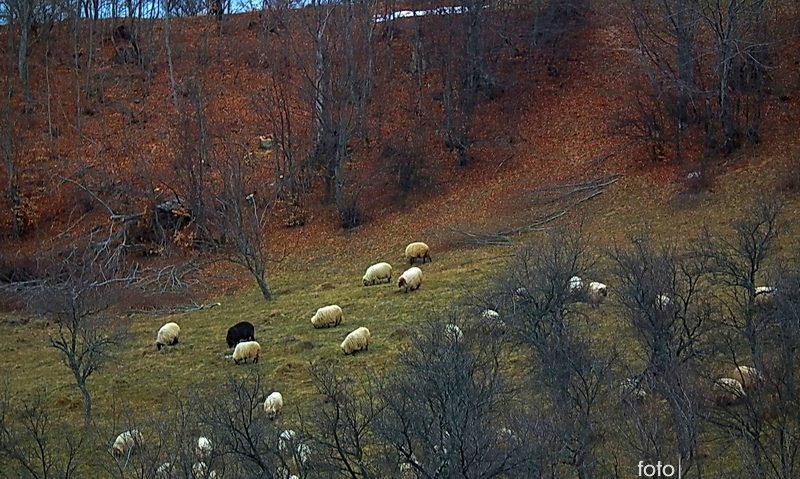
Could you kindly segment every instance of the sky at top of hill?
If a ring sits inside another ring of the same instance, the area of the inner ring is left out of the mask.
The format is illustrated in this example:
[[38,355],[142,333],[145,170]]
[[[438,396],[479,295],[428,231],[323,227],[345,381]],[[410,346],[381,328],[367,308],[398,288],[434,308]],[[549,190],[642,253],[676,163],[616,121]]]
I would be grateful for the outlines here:
[[[99,9],[99,16],[104,19],[113,18],[141,17],[148,18],[163,18],[166,12],[164,8],[164,2],[156,1],[148,3],[143,1],[134,6],[140,13],[127,11],[125,4],[118,4],[112,1],[100,2]],[[375,21],[379,23],[389,20],[430,15],[447,15],[464,13],[468,7],[459,5],[441,6],[433,9],[399,10],[382,14],[376,14]],[[223,0],[222,4],[226,13],[233,14],[259,11],[267,9],[277,3],[273,0]],[[70,8],[53,3],[40,2],[37,8],[37,17],[51,17],[57,21],[62,21],[69,18]],[[194,2],[174,2],[174,8],[170,11],[172,16],[194,16],[181,9],[178,3],[192,4],[198,15],[205,15],[208,9],[202,0],[198,0]],[[312,5],[335,4],[342,3],[336,0],[289,0],[284,4],[287,9],[299,9]],[[5,25],[16,16],[9,2],[0,2],[0,25]],[[79,5],[78,9],[84,17],[84,13]]]

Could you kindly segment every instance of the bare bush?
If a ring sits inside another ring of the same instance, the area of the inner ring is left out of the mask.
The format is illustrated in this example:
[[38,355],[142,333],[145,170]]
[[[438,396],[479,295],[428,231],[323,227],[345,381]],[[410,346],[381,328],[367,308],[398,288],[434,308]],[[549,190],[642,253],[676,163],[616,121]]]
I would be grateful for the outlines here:
[[685,470],[701,474],[698,452],[699,437],[703,422],[701,375],[698,365],[704,356],[713,322],[714,309],[708,300],[703,281],[709,271],[702,255],[681,251],[670,245],[656,245],[647,237],[635,238],[628,248],[616,247],[612,253],[623,316],[631,326],[646,358],[646,375],[651,379],[654,392],[668,403],[679,453]]

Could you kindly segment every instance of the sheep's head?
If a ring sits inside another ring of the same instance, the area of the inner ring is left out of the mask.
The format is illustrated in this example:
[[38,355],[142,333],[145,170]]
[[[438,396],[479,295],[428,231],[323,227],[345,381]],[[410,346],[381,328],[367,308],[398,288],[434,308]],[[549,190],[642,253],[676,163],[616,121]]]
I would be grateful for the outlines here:
[[156,345],[157,351],[160,351],[164,345],[159,342],[156,342]]
[[363,286],[367,286],[368,281],[367,281],[366,277],[362,279],[363,285]]
[[398,282],[398,287],[404,287],[406,285],[406,281],[405,278],[401,277]]

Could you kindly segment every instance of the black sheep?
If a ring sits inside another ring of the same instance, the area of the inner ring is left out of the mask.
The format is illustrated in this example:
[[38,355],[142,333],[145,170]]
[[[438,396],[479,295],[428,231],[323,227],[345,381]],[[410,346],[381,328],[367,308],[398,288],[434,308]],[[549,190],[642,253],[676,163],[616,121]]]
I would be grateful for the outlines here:
[[253,323],[247,322],[239,322],[228,329],[226,336],[226,340],[228,347],[233,347],[240,342],[245,341],[253,341],[255,340]]

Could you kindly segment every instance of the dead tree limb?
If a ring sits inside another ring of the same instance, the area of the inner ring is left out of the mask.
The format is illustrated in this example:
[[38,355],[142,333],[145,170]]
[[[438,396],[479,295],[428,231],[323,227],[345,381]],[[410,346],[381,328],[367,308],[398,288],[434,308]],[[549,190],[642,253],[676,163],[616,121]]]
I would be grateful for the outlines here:
[[550,213],[524,225],[510,229],[492,232],[469,231],[453,227],[447,228],[452,232],[459,234],[466,243],[481,245],[496,245],[509,246],[513,245],[513,237],[528,232],[544,230],[546,225],[563,217],[571,210],[603,193],[605,188],[613,184],[620,179],[623,175],[614,175],[585,183],[566,185],[560,185],[555,187],[539,189],[538,191],[546,191],[567,190],[566,194],[562,194],[559,198],[548,201],[548,205],[572,197],[577,193],[591,190],[588,194],[577,200],[573,201],[563,209]]

